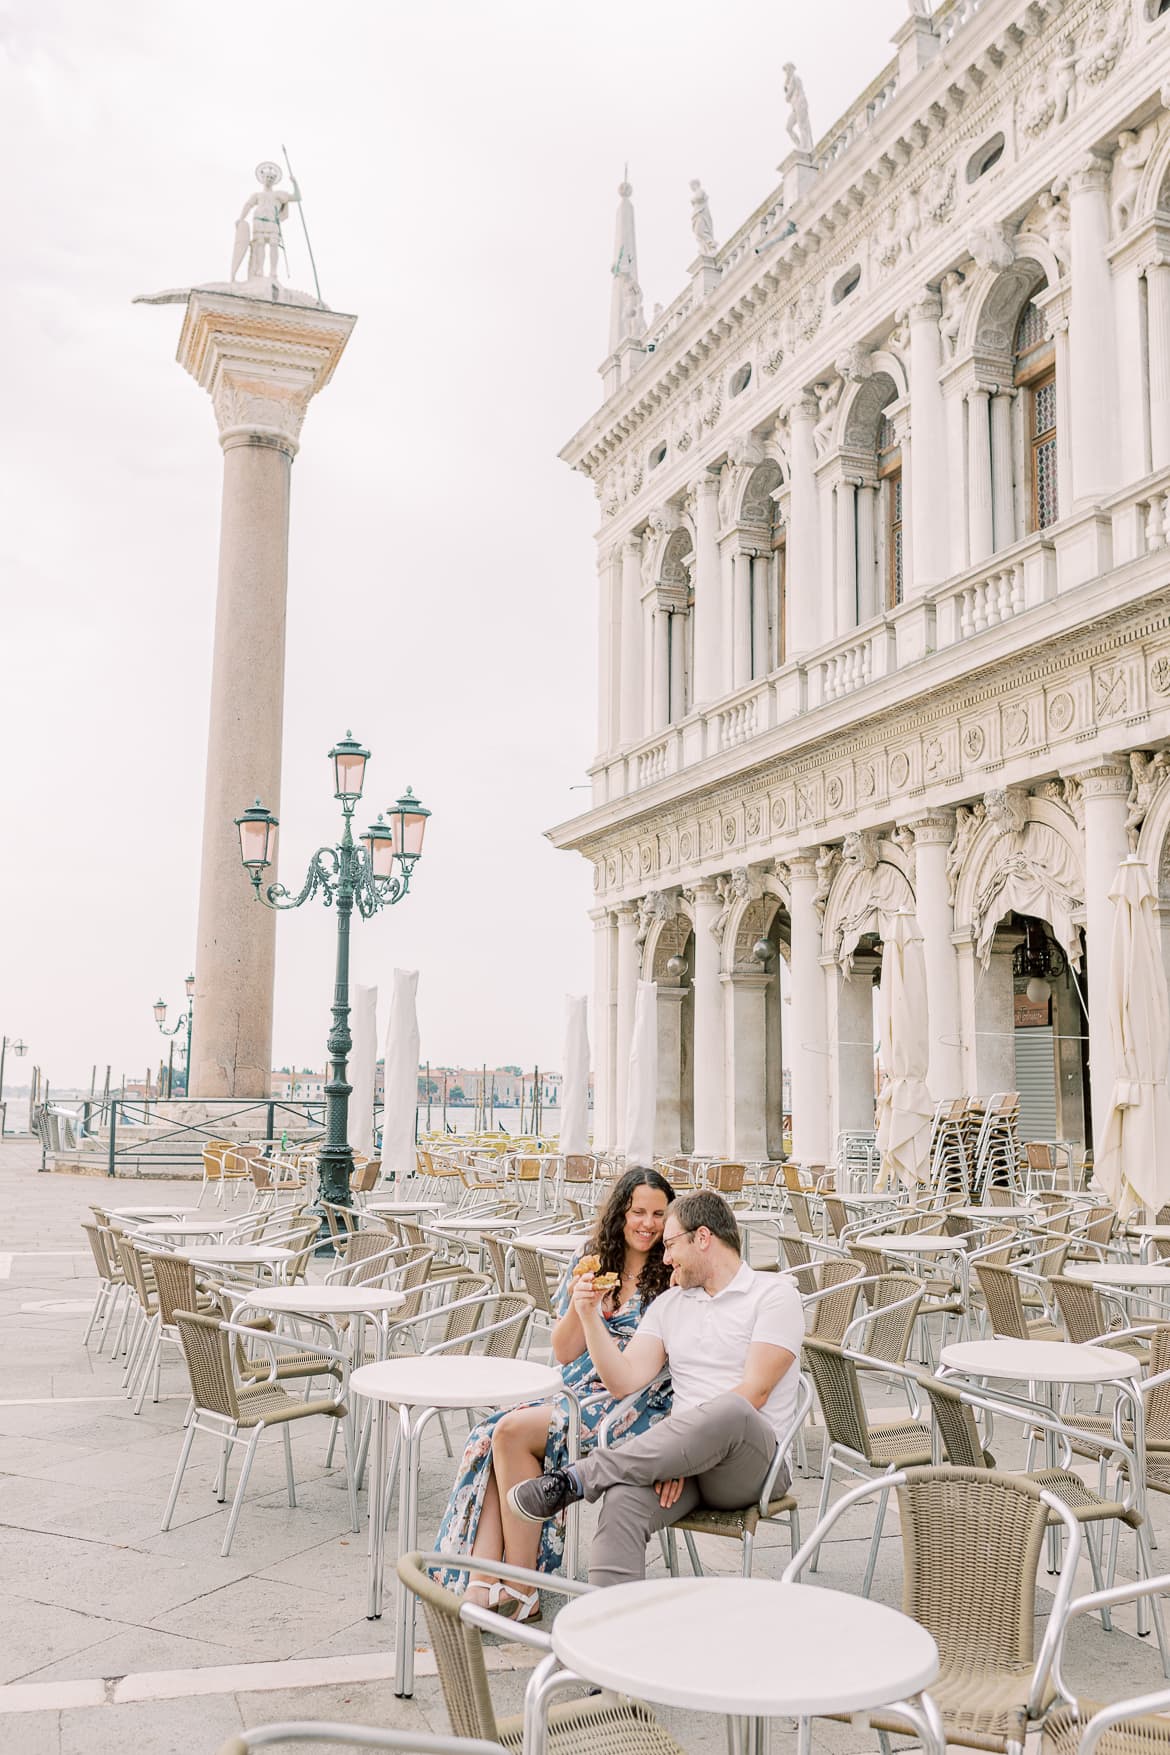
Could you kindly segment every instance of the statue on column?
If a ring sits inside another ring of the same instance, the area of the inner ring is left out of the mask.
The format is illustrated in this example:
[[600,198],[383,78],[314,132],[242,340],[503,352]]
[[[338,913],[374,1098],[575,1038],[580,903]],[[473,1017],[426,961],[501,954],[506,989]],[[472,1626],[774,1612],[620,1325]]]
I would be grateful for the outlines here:
[[795,149],[802,154],[812,152],[813,141],[808,103],[802,80],[796,72],[794,63],[784,63],[784,96],[789,106],[786,128]]
[[[246,252],[249,258],[247,278],[279,280],[279,258],[283,245],[281,226],[290,205],[302,201],[296,178],[292,177],[292,192],[277,187],[281,173],[279,165],[271,161],[263,161],[256,168],[255,174],[261,187],[247,198],[237,221],[230,279],[234,283]],[[250,231],[247,217],[250,212],[252,216]]]
[[713,255],[716,250],[716,241],[707,193],[697,178],[690,181],[692,214],[691,219],[692,227],[701,255]]

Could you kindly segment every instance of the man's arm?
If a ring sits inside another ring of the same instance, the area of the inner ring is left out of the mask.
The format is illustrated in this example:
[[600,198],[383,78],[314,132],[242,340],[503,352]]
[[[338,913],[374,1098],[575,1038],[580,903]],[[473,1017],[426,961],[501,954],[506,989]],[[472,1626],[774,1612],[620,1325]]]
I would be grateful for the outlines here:
[[646,1387],[666,1362],[666,1350],[658,1336],[637,1331],[623,1351],[607,1328],[601,1315],[599,1302],[590,1298],[586,1282],[592,1282],[592,1275],[584,1275],[574,1296],[574,1306],[578,1313],[590,1355],[604,1386],[615,1399],[622,1399]]
[[744,1397],[757,1409],[762,1408],[777,1385],[795,1361],[795,1354],[786,1348],[764,1342],[752,1342],[748,1347],[742,1381],[734,1387],[733,1392]]
[[259,198],[257,194],[253,193],[245,202],[240,214],[236,223],[238,224],[245,219],[247,215],[257,203]]

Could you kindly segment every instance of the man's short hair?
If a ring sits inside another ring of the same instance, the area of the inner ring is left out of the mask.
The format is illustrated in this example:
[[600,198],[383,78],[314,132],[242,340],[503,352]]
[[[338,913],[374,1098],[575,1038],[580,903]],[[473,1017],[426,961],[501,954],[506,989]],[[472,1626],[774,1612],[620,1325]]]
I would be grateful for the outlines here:
[[742,1254],[741,1235],[732,1209],[720,1194],[707,1190],[698,1190],[680,1195],[671,1204],[669,1210],[684,1231],[692,1232],[703,1226],[738,1255]]

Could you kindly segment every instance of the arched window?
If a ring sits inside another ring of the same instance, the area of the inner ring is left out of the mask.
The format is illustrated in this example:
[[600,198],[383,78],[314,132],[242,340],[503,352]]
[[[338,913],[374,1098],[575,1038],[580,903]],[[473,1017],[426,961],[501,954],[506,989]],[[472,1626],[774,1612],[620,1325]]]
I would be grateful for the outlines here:
[[1014,382],[1021,392],[1024,418],[1025,458],[1028,493],[1025,528],[1032,533],[1054,524],[1058,516],[1057,449],[1057,405],[1054,343],[1044,312],[1030,299],[1021,312],[1016,332]]
[[903,475],[900,443],[892,423],[883,416],[878,427],[878,471],[883,539],[884,609],[891,610],[903,602],[904,583]]

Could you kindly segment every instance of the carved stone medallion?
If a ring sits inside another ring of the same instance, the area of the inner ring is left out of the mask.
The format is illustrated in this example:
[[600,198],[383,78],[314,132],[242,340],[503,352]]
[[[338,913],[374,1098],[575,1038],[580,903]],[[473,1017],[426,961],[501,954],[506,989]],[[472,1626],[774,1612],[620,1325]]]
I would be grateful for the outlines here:
[[1048,699],[1048,721],[1052,730],[1058,733],[1063,733],[1071,726],[1075,713],[1075,706],[1072,695],[1066,691],[1058,691]]
[[896,790],[903,788],[908,782],[910,773],[910,765],[909,758],[905,752],[897,751],[890,757],[889,772],[891,786]]

